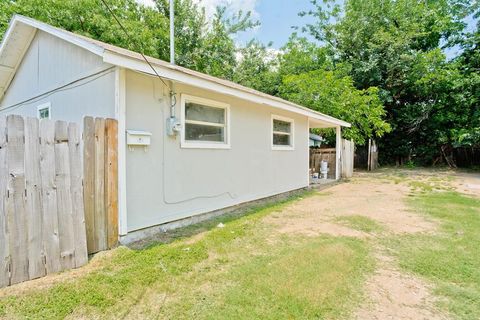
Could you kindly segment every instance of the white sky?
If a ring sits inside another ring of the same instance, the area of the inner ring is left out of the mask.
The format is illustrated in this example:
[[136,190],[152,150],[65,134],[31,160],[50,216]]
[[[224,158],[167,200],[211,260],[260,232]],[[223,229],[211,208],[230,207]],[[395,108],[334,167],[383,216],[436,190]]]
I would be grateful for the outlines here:
[[[259,18],[259,14],[255,10],[256,5],[259,0],[193,0],[198,3],[205,7],[207,17],[211,17],[215,13],[216,7],[220,5],[227,6],[234,12],[241,10],[245,12],[251,11],[254,17],[257,19]],[[148,6],[154,6],[154,0],[135,0],[138,2]]]

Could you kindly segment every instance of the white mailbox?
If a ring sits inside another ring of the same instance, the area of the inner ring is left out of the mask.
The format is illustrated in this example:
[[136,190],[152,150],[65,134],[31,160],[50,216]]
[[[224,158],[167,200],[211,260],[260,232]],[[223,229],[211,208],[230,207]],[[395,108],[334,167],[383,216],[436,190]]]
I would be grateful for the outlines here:
[[149,146],[151,142],[151,138],[152,134],[150,132],[135,130],[127,130],[127,145],[130,146],[145,146],[143,147]]

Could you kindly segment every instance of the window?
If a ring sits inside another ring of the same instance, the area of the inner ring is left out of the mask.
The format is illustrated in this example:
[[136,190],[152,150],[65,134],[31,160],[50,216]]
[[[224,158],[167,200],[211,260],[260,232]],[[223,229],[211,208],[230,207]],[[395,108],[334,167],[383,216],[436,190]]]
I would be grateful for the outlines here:
[[46,103],[37,107],[38,114],[38,118],[41,119],[50,119],[51,115],[50,110],[51,106],[50,103]]
[[206,99],[183,95],[182,100],[182,147],[201,148],[229,148],[229,105]]
[[280,116],[272,115],[272,150],[294,150],[294,120]]

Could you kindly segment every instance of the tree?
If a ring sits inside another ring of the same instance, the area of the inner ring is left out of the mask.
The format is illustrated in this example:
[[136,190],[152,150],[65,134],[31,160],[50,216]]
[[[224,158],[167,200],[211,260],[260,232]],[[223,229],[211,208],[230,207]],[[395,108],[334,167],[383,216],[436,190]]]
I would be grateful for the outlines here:
[[363,90],[356,89],[351,78],[333,71],[319,69],[296,75],[290,75],[283,78],[281,89],[281,95],[287,99],[313,109],[344,120],[351,123],[353,127],[344,129],[343,136],[348,139],[352,139],[357,144],[361,145],[365,144],[367,138],[377,136],[379,137],[390,130],[390,126],[383,120],[385,113],[382,103],[378,96],[378,89],[374,87]]
[[421,1],[413,0],[346,0],[342,6],[332,1],[323,1],[327,6],[315,0],[311,0],[315,9],[304,13],[315,17],[315,23],[306,25],[304,29],[326,45],[335,64],[341,63],[350,66],[349,73],[358,89],[364,90],[373,86],[378,88],[380,97],[387,110],[387,119],[392,127],[392,132],[381,139],[380,144],[384,158],[388,162],[412,159],[422,163],[431,164],[441,157],[449,163],[451,156],[445,151],[452,148],[455,140],[452,127],[465,128],[472,125],[466,119],[466,114],[472,115],[472,87],[462,78],[465,74],[459,73],[457,62],[448,62],[440,47],[457,43],[466,24],[461,20],[473,10],[471,2],[464,0]]
[[[0,34],[4,33],[13,14],[19,13],[61,28],[105,42],[165,60],[169,61],[169,11],[168,0],[156,0],[156,7],[152,8],[141,5],[134,0],[106,0],[130,36],[126,35],[100,0],[8,0],[0,2]],[[252,20],[250,13],[237,12],[228,18],[225,8],[219,8],[211,24],[208,23],[203,9],[191,0],[175,0],[176,62],[182,66],[228,79],[232,79],[235,62],[236,49],[231,35],[255,26],[259,23]]]

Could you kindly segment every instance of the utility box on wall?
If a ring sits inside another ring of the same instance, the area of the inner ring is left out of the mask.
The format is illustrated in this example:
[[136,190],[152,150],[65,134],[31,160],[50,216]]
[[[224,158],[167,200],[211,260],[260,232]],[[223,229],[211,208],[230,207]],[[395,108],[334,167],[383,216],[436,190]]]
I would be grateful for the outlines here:
[[151,138],[152,134],[150,132],[137,130],[127,130],[127,144],[128,148],[138,146],[142,147],[146,147],[145,148],[149,146],[151,142]]

